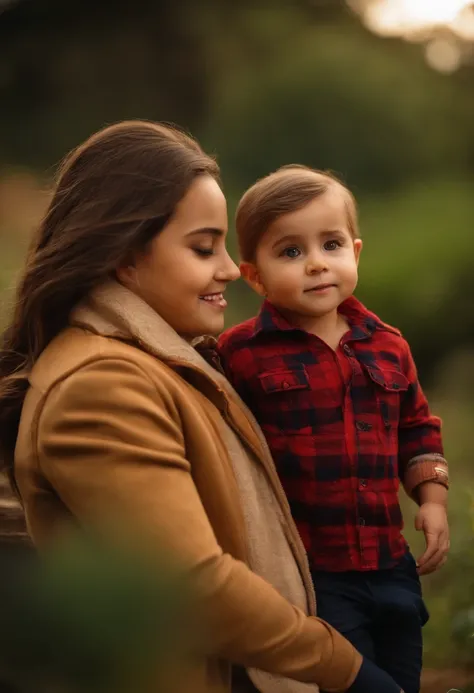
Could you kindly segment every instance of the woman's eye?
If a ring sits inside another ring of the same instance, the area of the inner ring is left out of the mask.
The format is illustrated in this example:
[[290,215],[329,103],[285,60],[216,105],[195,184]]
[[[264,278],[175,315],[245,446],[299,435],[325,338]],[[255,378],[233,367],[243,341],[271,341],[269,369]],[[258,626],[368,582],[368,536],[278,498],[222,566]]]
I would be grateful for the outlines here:
[[198,255],[202,257],[208,257],[214,254],[214,249],[212,248],[193,248],[194,252]]
[[339,241],[335,240],[329,240],[331,241],[327,241],[324,245],[324,249],[330,251],[332,251],[337,249],[342,246],[341,245]]
[[300,249],[296,247],[290,247],[285,249],[282,253],[282,255],[287,257],[290,258],[294,258],[298,257],[301,253]]

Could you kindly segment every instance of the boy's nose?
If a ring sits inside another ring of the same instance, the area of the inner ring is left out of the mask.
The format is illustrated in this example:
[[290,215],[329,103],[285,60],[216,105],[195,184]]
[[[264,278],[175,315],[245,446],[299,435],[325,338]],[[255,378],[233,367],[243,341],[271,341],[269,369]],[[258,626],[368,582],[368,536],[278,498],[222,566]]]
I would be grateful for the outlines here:
[[306,271],[309,275],[322,272],[327,269],[327,263],[324,257],[320,254],[314,255],[308,258],[306,265]]

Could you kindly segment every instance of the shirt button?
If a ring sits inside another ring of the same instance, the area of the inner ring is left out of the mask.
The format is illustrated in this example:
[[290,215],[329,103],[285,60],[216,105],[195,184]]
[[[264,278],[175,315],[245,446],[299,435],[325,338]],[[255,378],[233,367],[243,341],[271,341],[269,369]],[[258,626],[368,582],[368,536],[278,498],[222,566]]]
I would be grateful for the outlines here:
[[359,526],[365,526],[366,522],[365,524],[365,519],[363,518],[359,518],[358,522],[359,524]]
[[366,488],[368,484],[367,480],[365,479],[361,479],[359,483],[360,487],[362,488]]
[[343,350],[348,356],[352,355],[352,351],[348,344],[346,344],[343,346]]
[[289,383],[286,381],[285,380],[282,384],[282,385],[284,389],[288,389],[289,387]]
[[357,430],[362,431],[368,432],[372,429],[372,425],[370,423],[363,421],[356,421],[356,426]]

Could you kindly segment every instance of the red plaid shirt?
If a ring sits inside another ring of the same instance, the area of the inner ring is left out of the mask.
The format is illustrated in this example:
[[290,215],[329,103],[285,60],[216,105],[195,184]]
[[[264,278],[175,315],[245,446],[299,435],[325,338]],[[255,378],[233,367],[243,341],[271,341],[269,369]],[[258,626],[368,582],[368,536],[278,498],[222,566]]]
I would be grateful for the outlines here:
[[258,316],[226,331],[219,339],[219,352],[225,372],[262,427],[272,453],[313,570],[339,571],[380,569],[393,566],[407,549],[401,532],[403,523],[398,497],[400,479],[411,494],[422,481],[432,480],[447,485],[447,466],[443,456],[439,419],[431,415],[419,382],[409,347],[398,330],[386,325],[352,296],[339,309],[351,326],[335,352],[314,335],[290,325],[272,305],[265,302]]

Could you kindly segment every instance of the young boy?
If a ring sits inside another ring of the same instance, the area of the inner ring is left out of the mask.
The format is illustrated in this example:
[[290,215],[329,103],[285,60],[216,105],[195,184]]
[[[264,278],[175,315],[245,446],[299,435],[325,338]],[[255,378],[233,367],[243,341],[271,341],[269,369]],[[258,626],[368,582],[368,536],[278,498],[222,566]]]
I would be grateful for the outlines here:
[[[421,594],[419,577],[443,565],[450,544],[446,510],[448,470],[443,454],[439,419],[431,415],[419,382],[409,347],[398,330],[382,322],[353,296],[358,277],[358,262],[362,248],[354,199],[348,189],[332,176],[300,166],[286,166],[256,183],[243,197],[237,210],[236,223],[244,279],[265,299],[258,316],[225,332],[218,341],[221,359],[228,376],[263,428],[309,557],[318,603],[318,615],[336,627],[365,655],[387,671],[406,693],[419,693],[422,661],[422,628],[428,617]],[[426,549],[416,564],[403,537],[398,494],[400,480],[419,508],[415,527],[425,533]]]

